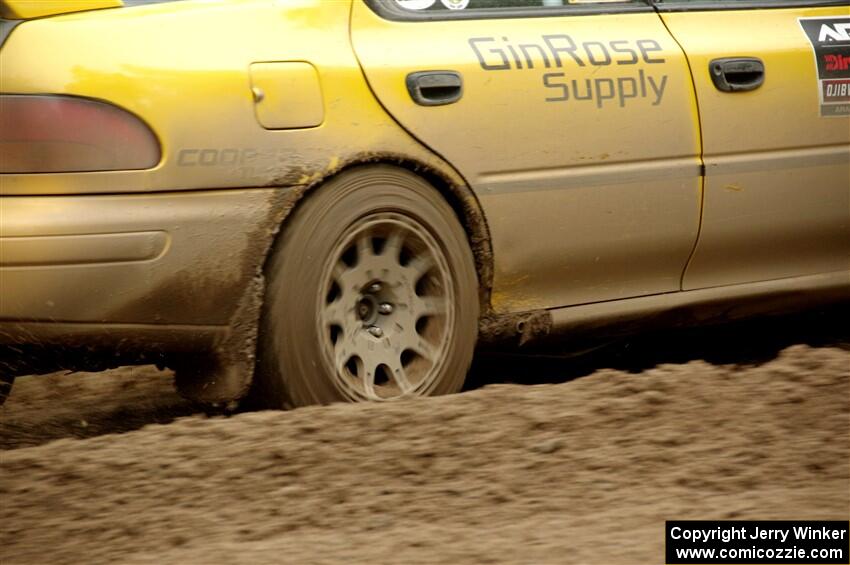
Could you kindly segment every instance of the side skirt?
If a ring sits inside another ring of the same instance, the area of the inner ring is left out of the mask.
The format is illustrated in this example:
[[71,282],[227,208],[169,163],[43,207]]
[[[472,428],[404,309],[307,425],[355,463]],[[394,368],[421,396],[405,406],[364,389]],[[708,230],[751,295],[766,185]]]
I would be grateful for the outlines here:
[[549,310],[552,324],[549,335],[557,337],[566,334],[592,334],[617,335],[629,334],[650,327],[669,327],[697,325],[730,321],[767,313],[788,313],[850,300],[850,270],[830,273],[654,295],[553,309]]

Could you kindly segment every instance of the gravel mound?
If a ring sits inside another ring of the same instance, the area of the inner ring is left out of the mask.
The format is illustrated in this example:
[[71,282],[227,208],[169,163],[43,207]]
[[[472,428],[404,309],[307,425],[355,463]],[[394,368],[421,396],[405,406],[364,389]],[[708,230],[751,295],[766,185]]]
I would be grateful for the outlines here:
[[[661,563],[665,519],[845,519],[850,518],[850,350],[796,344],[767,363],[744,367],[695,361],[660,365],[636,374],[608,368],[569,382],[529,386],[498,384],[454,396],[378,405],[341,405],[210,418],[196,413],[168,389],[169,375],[150,368],[121,369],[104,374],[67,377],[67,390],[57,390],[48,377],[21,379],[0,416],[0,462],[0,563],[403,563]],[[103,395],[80,392],[102,382]]]

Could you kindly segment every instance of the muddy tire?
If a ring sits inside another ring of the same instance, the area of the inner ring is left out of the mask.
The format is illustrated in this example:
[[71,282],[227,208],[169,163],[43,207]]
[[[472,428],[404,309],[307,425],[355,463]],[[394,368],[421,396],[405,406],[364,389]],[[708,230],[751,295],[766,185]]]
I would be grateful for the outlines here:
[[477,336],[478,308],[477,279],[472,255],[464,231],[452,209],[432,186],[408,171],[390,166],[369,166],[345,172],[311,194],[289,218],[267,266],[267,290],[260,330],[259,361],[251,398],[254,406],[285,407],[348,401],[389,401],[404,397],[446,394],[460,390],[471,362]]
[[0,406],[2,406],[5,402],[11,392],[12,386],[16,377],[10,376],[0,374]]

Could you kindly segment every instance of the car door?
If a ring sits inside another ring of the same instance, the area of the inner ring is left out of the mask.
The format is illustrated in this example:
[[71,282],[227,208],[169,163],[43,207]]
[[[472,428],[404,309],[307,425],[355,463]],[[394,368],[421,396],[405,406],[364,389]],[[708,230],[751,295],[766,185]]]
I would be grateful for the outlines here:
[[521,311],[676,291],[696,238],[700,214],[700,144],[693,87],[684,55],[652,8],[644,2],[558,2],[539,0],[356,0],[352,10],[352,44],[373,92],[391,115],[408,131],[456,167],[477,194],[489,224],[496,261],[492,302],[496,312]]
[[657,5],[664,21],[690,60],[699,105],[706,172],[703,222],[698,244],[683,281],[685,290],[850,270],[850,49],[850,8],[846,2],[791,0],[764,2],[740,0],[705,1],[665,0]]

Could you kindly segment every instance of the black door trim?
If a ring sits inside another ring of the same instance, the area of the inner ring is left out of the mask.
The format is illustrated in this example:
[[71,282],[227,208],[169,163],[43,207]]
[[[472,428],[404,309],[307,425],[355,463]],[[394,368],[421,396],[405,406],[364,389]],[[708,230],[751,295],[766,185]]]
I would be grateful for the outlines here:
[[753,0],[749,1],[719,0],[713,1],[709,0],[689,2],[682,2],[655,0],[654,5],[659,12],[719,11],[738,10],[769,9],[825,7],[846,6],[850,7],[848,0]]

